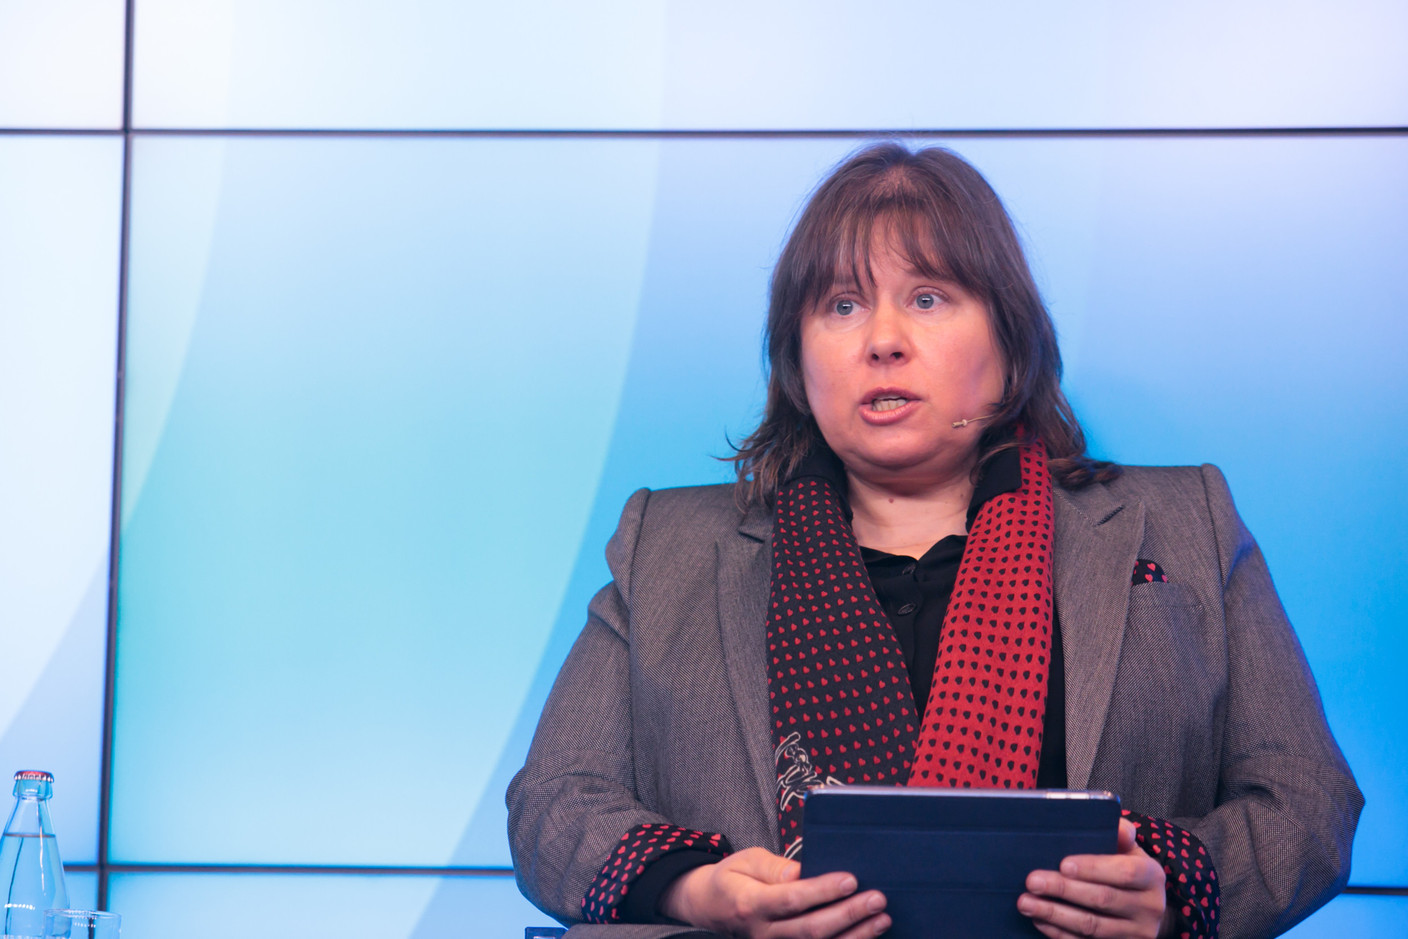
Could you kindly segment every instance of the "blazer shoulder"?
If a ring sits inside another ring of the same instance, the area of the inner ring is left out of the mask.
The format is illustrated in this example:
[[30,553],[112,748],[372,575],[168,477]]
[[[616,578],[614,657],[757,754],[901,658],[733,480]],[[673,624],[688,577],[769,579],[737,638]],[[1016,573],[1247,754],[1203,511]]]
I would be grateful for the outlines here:
[[1124,465],[1122,475],[1106,485],[1114,492],[1128,492],[1140,494],[1167,491],[1179,491],[1203,487],[1202,476],[1202,467],[1193,465],[1169,466]]
[[708,535],[712,538],[736,529],[745,517],[745,512],[737,505],[734,484],[720,484],[671,488],[656,490],[642,490],[632,497],[633,501],[644,493],[641,524],[642,534],[659,535],[674,532],[696,536]]
[[645,488],[638,490],[628,499],[615,532],[607,546],[607,560],[618,589],[629,599],[637,566],[655,569],[662,564],[675,566],[702,563],[715,551],[715,545],[722,536],[737,532],[747,515],[736,505],[733,484],[721,484],[652,490]]
[[1184,514],[1192,511],[1216,516],[1223,503],[1230,507],[1231,497],[1225,478],[1219,468],[1211,463],[1198,466],[1124,466],[1122,475],[1109,483],[1097,484],[1068,493],[1074,501],[1088,500],[1096,491],[1117,502],[1139,501],[1150,511],[1159,512],[1169,510]]
[[698,485],[642,490],[649,493],[653,508],[671,509],[682,508],[728,513],[736,516],[742,513],[735,500],[736,485],[731,483]]

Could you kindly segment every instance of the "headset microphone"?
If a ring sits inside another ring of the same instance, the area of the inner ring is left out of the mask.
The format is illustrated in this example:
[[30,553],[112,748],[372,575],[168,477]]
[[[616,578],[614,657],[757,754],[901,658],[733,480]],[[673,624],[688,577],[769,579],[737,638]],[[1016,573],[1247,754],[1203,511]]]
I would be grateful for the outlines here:
[[952,422],[951,425],[954,429],[961,429],[972,423],[989,420],[991,416],[968,418]]

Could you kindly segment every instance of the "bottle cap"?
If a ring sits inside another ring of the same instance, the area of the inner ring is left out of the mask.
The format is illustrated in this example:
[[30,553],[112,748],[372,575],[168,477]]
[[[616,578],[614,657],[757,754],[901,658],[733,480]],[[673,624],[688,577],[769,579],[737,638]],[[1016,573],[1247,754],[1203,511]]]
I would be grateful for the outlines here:
[[46,771],[28,770],[16,771],[14,778],[16,781],[25,780],[37,780],[49,782],[53,782],[53,778],[52,774]]

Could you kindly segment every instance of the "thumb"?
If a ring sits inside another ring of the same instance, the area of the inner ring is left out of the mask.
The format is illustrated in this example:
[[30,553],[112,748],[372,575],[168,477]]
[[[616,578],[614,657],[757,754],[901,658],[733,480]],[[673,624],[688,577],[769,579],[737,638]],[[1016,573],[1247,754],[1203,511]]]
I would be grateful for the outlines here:
[[738,862],[737,867],[761,882],[772,884],[784,883],[800,879],[800,863],[772,853],[761,848],[751,848],[734,855]]
[[1136,826],[1126,819],[1121,818],[1119,822],[1116,854],[1128,854],[1136,847]]

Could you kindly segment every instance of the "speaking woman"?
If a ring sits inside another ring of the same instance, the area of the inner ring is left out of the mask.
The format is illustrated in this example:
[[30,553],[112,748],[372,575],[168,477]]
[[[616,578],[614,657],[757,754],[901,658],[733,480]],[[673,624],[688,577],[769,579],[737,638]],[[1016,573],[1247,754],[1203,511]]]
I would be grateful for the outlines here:
[[1068,857],[1057,871],[1032,871],[1017,907],[1046,936],[1272,936],[1307,915],[1344,886],[1361,797],[1325,723],[1316,689],[1263,562],[1216,467],[1124,468],[1092,460],[1062,391],[1055,334],[1001,202],[978,173],[953,153],[879,144],[846,161],[814,193],[773,272],[767,343],[771,371],[765,417],[737,454],[737,484],[634,494],[606,551],[615,580],[598,594],[547,703],[526,764],[508,790],[515,869],[524,894],[561,920],[655,925],[579,927],[585,935],[670,936],[699,929],[738,936],[867,937],[886,931],[885,898],[843,874],[799,879],[801,793],[820,783],[1113,790],[1126,808],[1115,855]]

